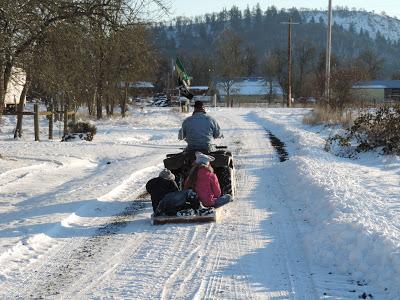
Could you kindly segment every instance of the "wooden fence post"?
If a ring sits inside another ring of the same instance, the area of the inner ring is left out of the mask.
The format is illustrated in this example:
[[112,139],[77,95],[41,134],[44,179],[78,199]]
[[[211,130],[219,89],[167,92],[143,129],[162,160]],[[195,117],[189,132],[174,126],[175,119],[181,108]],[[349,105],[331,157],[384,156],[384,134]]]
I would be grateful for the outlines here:
[[51,114],[47,116],[49,121],[49,133],[48,137],[50,141],[51,140],[53,139],[53,121],[54,117],[53,115],[54,113],[53,106],[51,103],[50,108],[50,110]]
[[38,104],[34,104],[34,129],[35,141],[39,141],[39,113]]
[[64,134],[65,136],[68,132],[68,107],[66,104],[64,107]]

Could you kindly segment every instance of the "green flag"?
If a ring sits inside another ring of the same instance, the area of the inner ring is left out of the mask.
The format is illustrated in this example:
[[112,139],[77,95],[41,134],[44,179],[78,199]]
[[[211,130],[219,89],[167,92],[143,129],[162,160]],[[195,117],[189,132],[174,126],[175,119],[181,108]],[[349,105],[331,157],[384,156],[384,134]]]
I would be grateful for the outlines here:
[[182,63],[177,56],[176,61],[176,70],[178,74],[178,88],[181,96],[183,96],[190,100],[193,98],[193,94],[189,91],[188,87],[190,86],[190,82],[191,78],[187,73]]
[[178,57],[176,59],[176,70],[178,74],[179,78],[185,85],[189,86],[190,84],[190,77],[187,73],[182,63]]

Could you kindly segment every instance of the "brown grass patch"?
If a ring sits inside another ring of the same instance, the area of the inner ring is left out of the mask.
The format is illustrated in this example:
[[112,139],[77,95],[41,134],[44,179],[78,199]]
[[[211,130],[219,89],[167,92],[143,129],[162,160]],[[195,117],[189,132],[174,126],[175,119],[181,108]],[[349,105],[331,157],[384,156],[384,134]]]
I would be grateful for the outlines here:
[[303,123],[309,125],[341,125],[345,127],[350,127],[353,123],[356,116],[352,110],[337,111],[333,111],[324,106],[316,106],[312,111],[303,118]]

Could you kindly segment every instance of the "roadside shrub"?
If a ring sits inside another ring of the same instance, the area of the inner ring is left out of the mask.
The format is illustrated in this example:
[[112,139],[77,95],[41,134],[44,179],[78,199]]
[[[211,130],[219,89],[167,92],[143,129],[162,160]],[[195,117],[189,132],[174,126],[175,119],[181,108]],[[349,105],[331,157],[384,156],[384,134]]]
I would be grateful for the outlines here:
[[75,123],[69,122],[68,127],[69,133],[65,135],[62,137],[62,141],[68,141],[81,140],[92,141],[94,136],[95,135],[97,131],[96,127],[88,122],[83,122],[81,121],[74,124]]
[[346,133],[339,134],[335,134],[335,135],[328,138],[325,144],[324,150],[338,156],[343,157],[350,158],[354,158],[357,156],[357,152],[355,146],[353,146],[351,142],[351,138],[347,131]]
[[70,133],[91,133],[93,137],[96,134],[97,130],[96,126],[91,124],[88,122],[83,122],[82,121],[75,123],[75,124],[71,122],[68,124],[68,128]]
[[368,112],[360,116],[354,121],[354,125],[352,126],[342,134],[338,134],[332,137],[328,138],[325,149],[329,151],[336,145],[340,145],[344,148],[354,145],[353,147],[356,152],[364,152],[376,149],[382,149],[384,154],[400,154],[400,106],[390,108],[386,107],[380,108],[372,112]]

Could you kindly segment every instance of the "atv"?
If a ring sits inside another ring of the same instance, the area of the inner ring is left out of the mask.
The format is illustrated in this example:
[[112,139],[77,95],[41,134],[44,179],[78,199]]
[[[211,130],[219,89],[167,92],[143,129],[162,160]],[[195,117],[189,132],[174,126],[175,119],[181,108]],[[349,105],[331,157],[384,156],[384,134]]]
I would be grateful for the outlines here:
[[[235,172],[232,154],[231,152],[226,150],[227,146],[215,146],[216,150],[214,151],[201,151],[201,152],[212,156],[216,159],[210,163],[213,169],[218,178],[220,185],[222,194],[230,194],[234,198],[236,186],[235,185]],[[184,150],[183,152],[174,154],[167,154],[167,158],[163,160],[165,168],[169,169],[175,176],[176,183],[180,189],[183,189],[184,183],[195,160],[195,151],[188,151]]]

